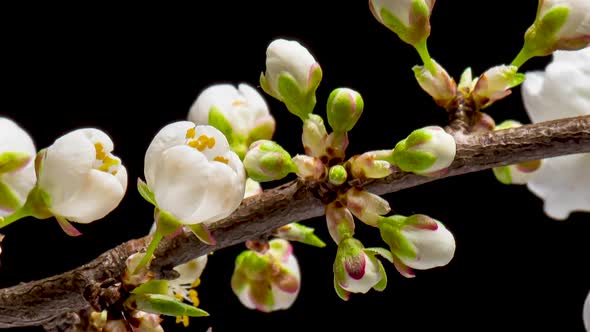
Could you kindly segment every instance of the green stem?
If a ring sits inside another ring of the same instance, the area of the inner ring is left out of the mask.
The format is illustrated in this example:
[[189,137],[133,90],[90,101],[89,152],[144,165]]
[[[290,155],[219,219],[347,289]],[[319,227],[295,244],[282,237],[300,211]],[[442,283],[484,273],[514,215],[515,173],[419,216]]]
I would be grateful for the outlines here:
[[32,216],[31,210],[25,205],[18,209],[13,213],[12,214],[5,217],[4,218],[0,217],[0,229],[20,219],[27,217]]
[[529,52],[525,51],[524,47],[523,49],[520,50],[520,51],[516,57],[512,62],[511,65],[516,67],[519,68],[527,61],[533,57],[533,55]]
[[163,239],[163,235],[159,232],[157,230],[154,234],[152,239],[142,259],[133,272],[133,275],[137,273],[151,261],[152,256],[161,240]]
[[423,40],[415,44],[414,46],[418,53],[423,63],[425,68],[433,75],[436,75],[437,70],[436,69],[434,62],[429,54],[429,52],[427,46],[427,38],[424,38]]

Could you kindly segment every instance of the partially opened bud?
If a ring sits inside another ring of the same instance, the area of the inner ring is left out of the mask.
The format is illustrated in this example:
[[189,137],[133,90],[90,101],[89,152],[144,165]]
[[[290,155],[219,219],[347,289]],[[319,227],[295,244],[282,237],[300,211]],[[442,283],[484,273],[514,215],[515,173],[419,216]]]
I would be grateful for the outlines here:
[[413,45],[427,38],[430,33],[430,18],[433,7],[436,0],[369,0],[370,9],[377,20],[395,33],[406,43]]
[[522,50],[513,62],[514,65],[520,66],[525,62],[532,57],[549,55],[556,50],[577,50],[582,49],[590,45],[590,2],[586,0],[539,0],[539,4],[535,21],[526,31]]
[[325,148],[326,140],[328,136],[324,123],[323,119],[319,116],[314,114],[310,114],[308,118],[304,120],[303,124],[302,135],[302,141],[304,149],[306,154],[313,157],[323,157],[326,153]]
[[511,90],[510,89],[521,84],[525,80],[525,75],[517,72],[519,67],[502,65],[490,68],[478,78],[471,95],[476,104],[477,107],[481,109],[489,106],[495,102],[511,94]]
[[290,112],[298,116],[304,121],[312,111],[316,103],[315,92],[322,78],[322,73],[321,68],[309,51],[296,41],[281,39],[277,39],[269,44],[266,53],[266,73],[260,75],[260,82],[261,86],[265,92],[283,102],[284,102]]
[[382,272],[381,263],[374,255],[369,255],[365,252],[364,247],[359,240],[352,238],[343,239],[339,244],[333,267],[335,282],[335,287],[339,287],[347,292],[354,293],[365,293],[375,286],[385,277]]
[[298,262],[292,252],[292,247],[288,241],[281,239],[274,239],[269,242],[269,249],[263,253],[247,250],[243,252],[236,258],[235,267],[231,281],[231,286],[234,293],[243,305],[250,309],[254,309],[265,312],[287,309],[293,304],[297,297],[300,287],[300,272]]
[[279,144],[273,141],[265,140],[260,140],[253,143],[246,154],[243,162],[249,177],[256,181],[262,182],[282,179],[290,173],[294,172],[298,169],[293,162],[288,152],[283,149]]
[[333,90],[329,96],[327,103],[327,117],[330,125],[334,131],[343,132],[347,132],[352,129],[360,117],[363,111],[364,103],[362,97],[357,91],[347,88],[338,88]]
[[393,162],[402,170],[426,176],[431,176],[446,171],[453,161],[456,153],[456,144],[453,136],[445,132],[443,128],[436,126],[429,126],[414,131],[405,139],[396,144],[393,154]]
[[344,198],[346,207],[359,219],[366,224],[372,226],[377,226],[377,223],[380,217],[388,213],[391,209],[389,204],[386,200],[375,194],[369,192],[363,189],[351,188],[345,193]]
[[398,261],[396,268],[405,275],[402,271],[406,267],[421,270],[447,265],[454,256],[455,248],[455,241],[453,236],[442,223],[425,215],[417,214],[406,218],[398,215],[389,217],[382,218],[379,223],[379,227],[382,239],[388,244],[392,253]]
[[327,174],[327,170],[325,165],[320,159],[306,155],[297,155],[292,158],[293,163],[298,167],[296,172],[297,176],[303,179],[312,180],[321,180],[325,178]]
[[393,166],[387,161],[380,158],[390,158],[391,150],[381,150],[379,151],[371,151],[351,157],[347,162],[350,169],[350,172],[353,177],[359,179],[376,179],[385,177],[389,175],[393,172]]
[[456,97],[457,86],[454,80],[446,71],[443,67],[439,65],[436,61],[432,60],[436,69],[435,73],[433,73],[424,66],[414,66],[413,69],[416,79],[423,90],[427,92],[434,100],[438,105],[444,108],[448,107]]
[[127,187],[127,172],[120,159],[112,154],[114,147],[113,142],[106,133],[90,127],[73,131],[59,138],[50,146],[40,153],[38,181],[37,186],[49,211],[56,216],[62,226],[67,220],[82,223],[88,223],[102,218],[118,206],[124,195]]
[[275,120],[269,112],[268,107],[264,99],[257,90],[245,83],[240,83],[237,88],[230,84],[217,84],[209,86],[201,92],[191,107],[188,118],[197,125],[212,125],[221,131],[226,137],[233,151],[243,158],[248,146],[253,142],[260,139],[271,139],[275,129]]
[[[526,184],[535,175],[537,170],[541,167],[542,161],[540,160],[532,160],[517,164],[498,167],[493,168],[493,172],[498,181],[504,184]],[[522,125],[517,121],[511,120],[507,120],[496,126],[495,130],[499,130],[519,127]]]
[[354,234],[355,225],[353,216],[349,210],[339,201],[335,201],[326,205],[325,214],[326,215],[327,227],[330,235],[337,245],[340,243],[342,239],[351,238]]

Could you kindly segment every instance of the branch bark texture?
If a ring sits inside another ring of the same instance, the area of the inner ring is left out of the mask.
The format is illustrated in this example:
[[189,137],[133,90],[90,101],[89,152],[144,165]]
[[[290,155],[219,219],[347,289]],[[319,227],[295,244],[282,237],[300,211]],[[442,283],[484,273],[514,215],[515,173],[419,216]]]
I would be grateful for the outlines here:
[[[41,280],[21,284],[0,290],[0,328],[55,324],[55,320],[91,307],[97,310],[105,308],[118,300],[120,295],[118,283],[125,270],[125,261],[128,256],[144,249],[149,242],[150,236],[126,242],[108,251],[89,263],[66,273]],[[458,143],[456,158],[446,174],[435,177],[425,177],[397,170],[387,178],[360,183],[359,186],[377,194],[391,193],[439,179],[521,162],[570,154],[590,152],[590,115],[552,121],[499,131],[463,137]],[[317,193],[317,184],[298,181],[293,181],[243,201],[240,207],[230,216],[211,225],[212,232],[217,241],[215,246],[204,245],[188,230],[172,239],[165,239],[157,250],[150,269],[160,276],[167,276],[174,266],[204,254],[267,234],[274,229],[295,221],[300,221],[323,215],[324,206]]]

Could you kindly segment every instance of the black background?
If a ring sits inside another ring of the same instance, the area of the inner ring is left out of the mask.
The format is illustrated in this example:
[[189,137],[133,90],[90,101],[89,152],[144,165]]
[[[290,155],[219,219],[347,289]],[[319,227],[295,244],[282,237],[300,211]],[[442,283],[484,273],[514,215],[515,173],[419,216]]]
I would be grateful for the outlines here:
[[[317,112],[324,116],[325,99],[333,88],[346,86],[358,90],[365,99],[365,112],[350,136],[349,154],[391,147],[413,129],[430,124],[445,125],[446,115],[417,85],[410,67],[420,62],[416,52],[372,18],[366,1],[239,2],[203,1],[201,5],[187,7],[138,4],[124,9],[121,5],[3,8],[1,12],[0,114],[13,118],[31,133],[38,148],[49,146],[57,137],[76,128],[90,126],[105,130],[115,141],[115,152],[129,169],[129,189],[120,207],[104,219],[78,228],[85,234],[77,238],[67,237],[53,220],[24,219],[2,230],[4,234],[0,288],[50,276],[77,267],[120,243],[146,234],[151,226],[152,209],[135,191],[135,180],[143,175],[143,155],[154,134],[165,124],[184,119],[195,97],[208,85],[221,82],[258,84],[258,76],[264,68],[266,46],[276,37],[295,39],[307,46],[323,68],[324,78],[319,88]],[[581,306],[590,287],[588,264],[590,224],[588,214],[575,213],[566,221],[554,221],[543,214],[541,201],[524,187],[503,186],[488,171],[446,179],[386,196],[396,214],[424,213],[443,221],[456,237],[456,255],[447,267],[418,272],[415,279],[404,279],[388,264],[389,285],[383,293],[356,294],[346,303],[337,298],[332,286],[332,262],[336,252],[321,218],[307,221],[329,245],[321,249],[294,244],[302,271],[303,287],[291,310],[266,315],[243,308],[228,286],[234,259],[244,246],[227,247],[211,256],[199,290],[202,306],[212,317],[192,320],[190,331],[234,331],[239,329],[263,331],[294,330],[318,331],[328,328],[341,331],[365,330],[402,331],[582,331]],[[510,62],[521,47],[523,34],[534,18],[537,2],[533,0],[461,1],[437,1],[431,21],[433,29],[429,42],[431,55],[457,79],[467,65],[477,74],[492,66]],[[278,123],[275,139],[293,154],[302,151],[299,120],[268,95],[264,95]],[[517,87],[513,95],[488,109],[497,122],[510,118],[529,122]],[[359,223],[357,235],[367,246],[383,245],[377,232]],[[522,71],[542,69],[551,58],[534,59],[523,66]],[[164,326],[167,331],[184,329],[168,318]]]

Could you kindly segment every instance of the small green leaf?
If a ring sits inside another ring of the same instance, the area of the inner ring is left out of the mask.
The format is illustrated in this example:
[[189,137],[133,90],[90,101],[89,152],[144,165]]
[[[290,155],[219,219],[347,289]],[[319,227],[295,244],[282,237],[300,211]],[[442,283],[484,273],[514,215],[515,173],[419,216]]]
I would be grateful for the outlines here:
[[0,181],[0,208],[6,210],[13,211],[17,209],[21,206],[21,202],[9,186]]
[[157,207],[157,206],[154,194],[145,182],[139,178],[137,180],[137,187],[140,194],[144,199],[153,205]]
[[171,316],[184,316],[197,317],[210,316],[206,311],[184,303],[171,296],[156,294],[140,294],[138,295],[134,295],[138,311],[139,310],[151,313],[161,314]]
[[230,145],[233,143],[233,129],[231,125],[222,112],[216,107],[212,106],[209,111],[208,120],[208,124],[216,128],[224,134],[228,141]]
[[216,244],[216,240],[215,239],[211,233],[205,225],[201,223],[197,224],[187,225],[199,240],[206,244],[210,245],[214,245]]
[[132,294],[159,294],[166,295],[168,288],[168,280],[152,280],[142,284],[131,291]]
[[[380,261],[378,261],[379,269],[382,276],[381,280],[372,288],[376,290],[377,291],[384,291],[387,285],[387,275],[385,269],[383,265]],[[393,261],[394,260],[390,261],[393,262]]]
[[12,172],[17,170],[23,167],[31,160],[32,156],[26,153],[20,152],[5,152],[0,155],[0,174]]

